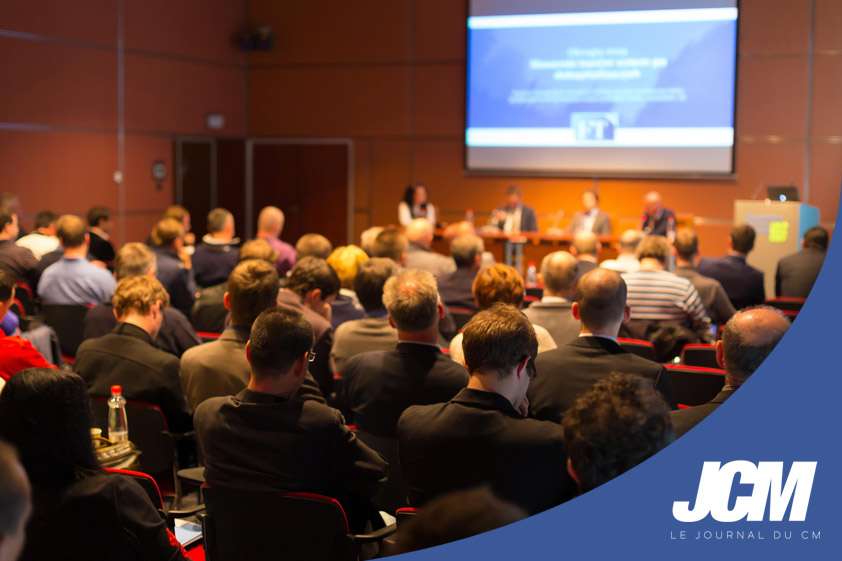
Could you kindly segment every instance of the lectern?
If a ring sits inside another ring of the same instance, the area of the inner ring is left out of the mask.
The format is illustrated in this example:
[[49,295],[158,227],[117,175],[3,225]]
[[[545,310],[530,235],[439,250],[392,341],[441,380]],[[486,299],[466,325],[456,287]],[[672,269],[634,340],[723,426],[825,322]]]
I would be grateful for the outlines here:
[[815,207],[799,202],[789,202],[742,200],[735,200],[734,205],[734,224],[747,223],[755,229],[756,235],[754,250],[748,254],[747,263],[764,272],[766,298],[774,297],[776,267],[780,258],[801,250],[801,240],[806,230],[819,224],[819,210]]

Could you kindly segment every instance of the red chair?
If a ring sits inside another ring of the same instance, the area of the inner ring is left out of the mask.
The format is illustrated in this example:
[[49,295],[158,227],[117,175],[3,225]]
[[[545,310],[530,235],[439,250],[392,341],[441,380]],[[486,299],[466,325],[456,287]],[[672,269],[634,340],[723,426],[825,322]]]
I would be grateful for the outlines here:
[[203,343],[211,342],[217,339],[221,336],[221,333],[201,332],[197,332],[197,335]]
[[766,299],[765,304],[778,309],[784,312],[794,312],[797,314],[801,309],[806,300],[805,298],[791,297],[775,297],[777,298]]
[[707,403],[721,391],[725,384],[725,371],[720,369],[666,364],[666,368],[675,401],[681,405],[695,406]]
[[351,535],[345,513],[340,503],[331,497],[312,493],[294,492],[266,492],[244,491],[205,485],[203,489],[206,512],[201,516],[206,557],[210,561],[222,561],[266,558],[268,553],[273,551],[284,558],[299,561],[316,561],[331,560],[358,561],[364,544],[377,544],[397,530],[395,524],[368,534]]
[[683,347],[681,354],[681,362],[683,365],[719,369],[720,367],[716,360],[716,349],[715,345],[707,344],[688,344]]
[[36,298],[32,289],[26,282],[15,282],[15,302],[19,305],[21,314],[17,314],[22,318],[25,316],[33,316],[37,314]]
[[648,360],[657,361],[657,357],[654,345],[648,341],[639,339],[623,338],[618,338],[617,341],[626,351],[637,355]]
[[166,510],[162,495],[157,483],[153,477],[148,474],[136,471],[110,468],[103,468],[108,472],[132,478],[142,487],[149,497],[153,505],[167,522],[168,528],[172,531],[174,527],[174,520],[177,518],[183,518],[194,515],[204,509],[204,505],[197,505],[189,509],[179,510]]
[[421,510],[415,507],[404,507],[399,509],[395,512],[396,522],[398,529],[404,524],[417,515]]
[[398,452],[398,443],[397,438],[377,435],[355,428],[354,432],[361,441],[380,454],[388,461],[386,481],[372,498],[372,502],[377,509],[389,513],[396,512],[407,505],[408,486],[403,477],[400,465],[400,458]]

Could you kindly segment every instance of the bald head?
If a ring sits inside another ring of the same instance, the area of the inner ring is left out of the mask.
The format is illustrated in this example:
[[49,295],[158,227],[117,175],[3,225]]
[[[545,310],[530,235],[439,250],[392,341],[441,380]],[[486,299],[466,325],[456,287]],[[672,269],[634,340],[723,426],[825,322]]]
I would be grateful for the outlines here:
[[661,194],[655,191],[650,191],[643,197],[643,206],[645,214],[651,216],[655,216],[663,207]]
[[583,331],[591,333],[616,337],[620,326],[628,317],[628,310],[626,304],[627,288],[625,282],[619,274],[607,269],[597,268],[581,277],[577,284],[575,292],[574,315],[578,315],[581,322]]
[[570,298],[573,296],[577,274],[578,263],[575,257],[567,251],[557,251],[546,255],[542,261],[540,270],[543,281],[545,296],[552,296]]
[[282,233],[285,218],[283,212],[278,208],[274,206],[268,206],[262,209],[258,217],[258,237],[278,237]]
[[599,243],[597,237],[593,232],[587,231],[580,231],[575,234],[572,247],[575,251],[576,256],[580,257],[585,255],[596,256],[599,250]]
[[458,236],[468,234],[475,234],[476,230],[475,226],[469,222],[464,220],[459,222],[449,224],[444,230],[443,235],[444,240],[449,244]]
[[433,226],[426,218],[415,218],[406,229],[406,235],[410,243],[414,243],[425,247],[429,247],[433,238]]
[[626,229],[619,238],[619,248],[622,253],[635,254],[637,248],[640,242],[643,238],[643,234],[639,230],[631,229]]
[[717,344],[717,359],[726,371],[726,384],[738,386],[745,382],[768,356],[785,334],[790,325],[789,320],[778,311],[770,307],[763,306],[740,311],[728,321],[723,331],[721,340]]

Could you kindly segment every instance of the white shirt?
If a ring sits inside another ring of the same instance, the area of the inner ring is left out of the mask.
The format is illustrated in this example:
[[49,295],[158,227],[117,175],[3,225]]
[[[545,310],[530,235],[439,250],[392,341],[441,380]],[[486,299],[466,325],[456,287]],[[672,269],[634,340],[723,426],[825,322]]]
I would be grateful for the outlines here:
[[38,232],[34,232],[23,237],[16,241],[16,245],[29,249],[35,256],[39,260],[46,254],[56,250],[59,246],[59,242],[58,237],[46,235]]

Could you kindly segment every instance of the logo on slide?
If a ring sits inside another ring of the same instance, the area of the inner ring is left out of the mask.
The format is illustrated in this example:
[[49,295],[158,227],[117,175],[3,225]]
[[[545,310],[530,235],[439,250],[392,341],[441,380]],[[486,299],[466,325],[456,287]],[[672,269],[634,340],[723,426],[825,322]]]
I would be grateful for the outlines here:
[[[673,517],[680,522],[699,522],[709,515],[718,522],[763,521],[768,507],[768,521],[781,522],[790,504],[789,522],[804,522],[808,508],[817,462],[793,462],[785,481],[783,477],[784,462],[751,462],[742,460],[728,462],[723,465],[719,462],[704,462],[694,507],[691,511],[689,501],[674,501],[673,506]],[[736,494],[732,508],[728,508],[736,475],[739,474],[738,485],[753,485],[750,496]]]
[[599,141],[614,140],[616,128],[618,127],[619,119],[618,113],[595,112],[580,112],[571,114],[571,128],[573,129],[576,140],[589,141]]

